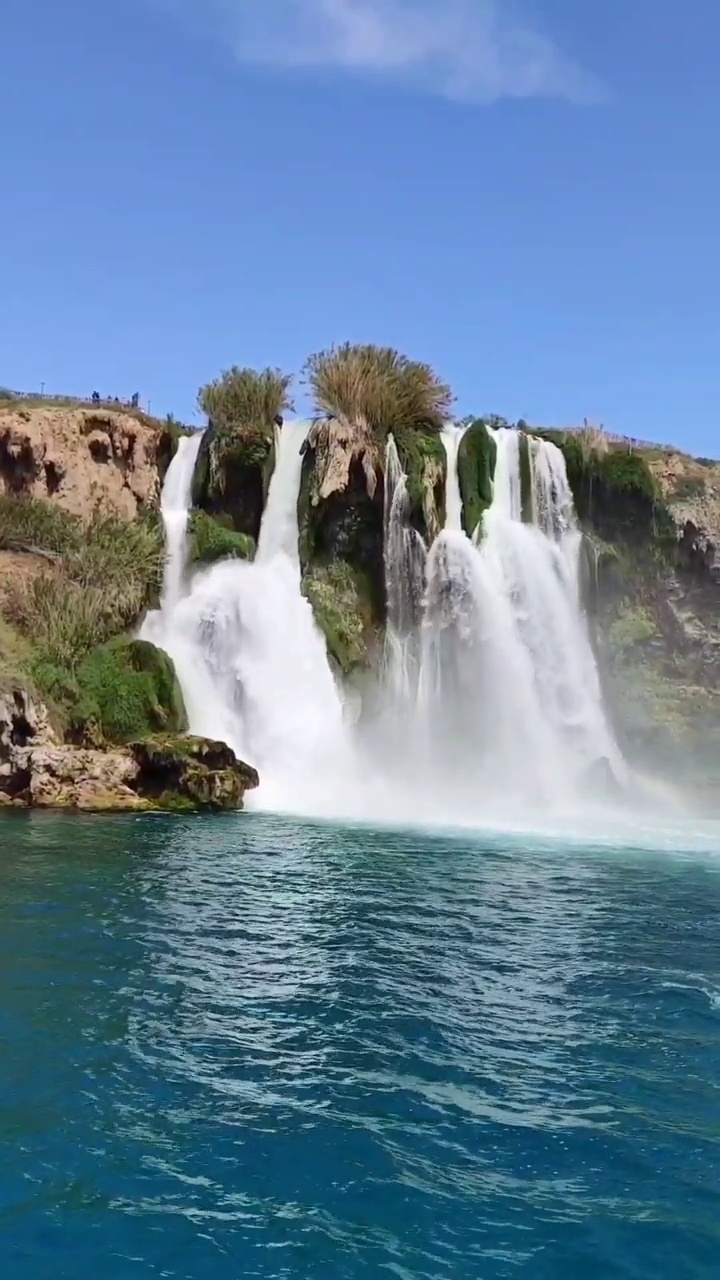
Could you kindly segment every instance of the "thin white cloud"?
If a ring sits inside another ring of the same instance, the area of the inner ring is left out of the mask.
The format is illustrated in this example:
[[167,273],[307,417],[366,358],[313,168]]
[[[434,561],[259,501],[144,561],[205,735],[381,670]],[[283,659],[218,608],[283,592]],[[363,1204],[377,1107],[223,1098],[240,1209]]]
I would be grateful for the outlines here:
[[551,37],[518,13],[513,0],[161,0],[165,7],[219,34],[242,62],[292,69],[334,69],[399,81],[452,99],[489,102],[505,98],[559,97],[578,102],[594,102],[605,98],[604,86],[557,46]]

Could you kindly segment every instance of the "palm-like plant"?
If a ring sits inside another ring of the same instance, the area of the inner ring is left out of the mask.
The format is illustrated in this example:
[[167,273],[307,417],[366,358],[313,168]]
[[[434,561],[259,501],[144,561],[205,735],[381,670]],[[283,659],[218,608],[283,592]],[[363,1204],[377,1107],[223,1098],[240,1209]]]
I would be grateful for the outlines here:
[[198,392],[198,407],[221,429],[243,426],[250,426],[271,429],[276,418],[293,407],[291,392],[292,377],[277,369],[267,368],[261,371],[234,366],[203,387]]

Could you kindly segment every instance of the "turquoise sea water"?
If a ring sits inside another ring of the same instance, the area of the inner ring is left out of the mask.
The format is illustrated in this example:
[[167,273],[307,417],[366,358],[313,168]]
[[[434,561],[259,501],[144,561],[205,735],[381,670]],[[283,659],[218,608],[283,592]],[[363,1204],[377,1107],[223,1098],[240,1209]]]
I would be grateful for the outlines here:
[[143,1276],[206,1280],[292,1277],[301,1280],[497,1280],[501,1277],[575,1280],[687,1280],[720,1276],[720,843],[667,838],[663,850],[579,846],[577,842],[502,836],[444,836],[324,827],[272,818],[77,820],[19,815],[0,821],[0,1274],[7,1280],[114,1280]]

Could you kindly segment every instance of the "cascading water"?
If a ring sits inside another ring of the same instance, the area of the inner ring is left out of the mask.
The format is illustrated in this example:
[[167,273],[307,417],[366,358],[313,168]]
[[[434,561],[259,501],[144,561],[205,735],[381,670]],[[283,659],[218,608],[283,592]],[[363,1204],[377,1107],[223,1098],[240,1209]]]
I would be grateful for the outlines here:
[[[193,732],[224,740],[260,771],[261,787],[256,795],[262,806],[317,814],[472,822],[539,805],[561,806],[582,794],[583,781],[599,763],[618,779],[624,767],[603,712],[600,685],[579,596],[580,537],[562,455],[552,444],[503,429],[491,431],[497,450],[493,500],[474,541],[462,533],[462,508],[457,466],[461,429],[447,427],[442,434],[448,460],[446,526],[428,553],[411,521],[408,485],[392,435],[386,450],[384,555],[387,593],[387,625],[384,671],[373,713],[364,715],[355,743],[349,741],[341,697],[327,660],[325,643],[301,590],[297,514],[303,447],[309,424],[288,422],[276,435],[276,461],[254,563],[228,560],[195,575],[186,594],[182,595],[188,506],[198,439],[183,441],[167,476],[162,504],[168,542],[161,612],[148,616],[142,634],[167,650],[175,661]],[[524,493],[521,460],[526,446],[528,462]]]
[[384,557],[387,617],[385,644],[385,683],[392,704],[405,703],[416,698],[417,688],[419,651],[418,638],[422,612],[426,550],[423,540],[410,522],[410,502],[407,479],[400,461],[394,437],[389,434],[386,447],[384,501]]
[[189,593],[147,621],[142,632],[172,655],[185,698],[191,732],[227,741],[239,756],[257,767],[261,775],[258,803],[278,809],[321,811],[327,796],[327,770],[342,763],[348,750],[341,698],[327,660],[326,645],[315,623],[311,606],[301,593],[298,545],[297,505],[302,465],[302,448],[310,423],[288,421],[276,434],[276,460],[254,564],[238,560],[224,561],[194,576]]
[[441,436],[447,459],[446,509],[445,530],[462,531],[462,500],[458,472],[458,456],[460,444],[467,428],[449,422],[443,427]]
[[184,436],[179,439],[177,449],[166,474],[161,496],[161,511],[165,532],[165,567],[162,600],[162,611],[172,610],[180,597],[186,557],[186,540],[193,475],[203,434],[199,432],[191,436]]
[[496,795],[559,802],[574,794],[597,766],[619,775],[623,764],[604,714],[598,674],[579,598],[578,565],[580,541],[562,454],[554,445],[540,440],[528,441],[534,524],[522,522],[521,435],[513,429],[491,430],[497,449],[493,499],[477,547],[455,529],[445,530],[430,551],[426,600],[423,684],[431,715],[449,759],[482,789]]

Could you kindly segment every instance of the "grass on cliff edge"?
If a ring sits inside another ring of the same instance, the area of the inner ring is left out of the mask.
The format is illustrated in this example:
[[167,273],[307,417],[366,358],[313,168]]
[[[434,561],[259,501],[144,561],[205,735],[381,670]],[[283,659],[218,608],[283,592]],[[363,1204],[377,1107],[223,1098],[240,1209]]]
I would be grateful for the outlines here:
[[306,364],[305,375],[319,413],[367,429],[382,441],[389,430],[429,427],[439,430],[448,416],[454,399],[451,388],[438,377],[430,366],[410,359],[392,348],[348,343],[312,355]]
[[251,425],[271,431],[276,418],[293,408],[293,404],[290,390],[292,377],[277,369],[267,368],[261,371],[234,366],[200,389],[198,396],[198,408],[220,429]]
[[133,625],[159,595],[164,551],[161,525],[155,514],[131,523],[97,515],[88,524],[47,502],[25,498],[0,497],[0,549],[31,553],[45,557],[49,564],[29,584],[9,583],[5,592],[4,614],[31,646],[31,666],[42,689],[53,670],[56,685],[62,673],[73,673],[84,658],[94,648]]

